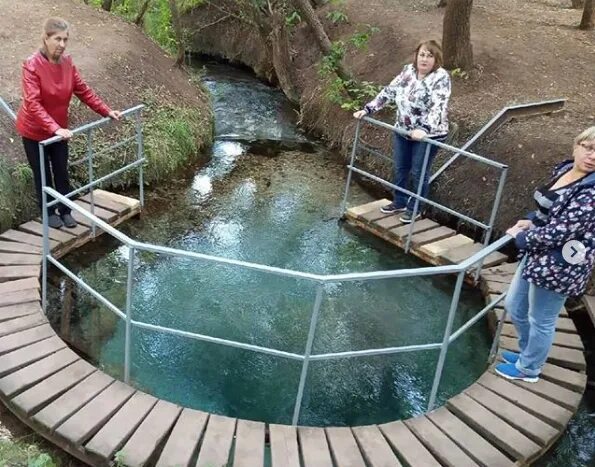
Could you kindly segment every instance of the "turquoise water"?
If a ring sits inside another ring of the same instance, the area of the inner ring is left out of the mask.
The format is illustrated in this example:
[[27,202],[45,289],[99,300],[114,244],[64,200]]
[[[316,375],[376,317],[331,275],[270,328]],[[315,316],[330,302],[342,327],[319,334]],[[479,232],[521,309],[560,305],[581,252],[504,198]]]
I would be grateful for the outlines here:
[[[338,221],[345,180],[344,165],[339,157],[298,132],[294,113],[281,94],[246,75],[217,67],[208,69],[204,79],[213,96],[218,136],[208,163],[190,168],[168,187],[149,191],[143,218],[126,223],[122,230],[135,239],[195,252],[319,274],[331,274],[422,267],[423,263]],[[247,269],[184,258],[142,252],[136,255],[132,311],[135,320],[300,354],[304,352],[317,284],[303,279],[284,278]],[[271,422],[290,422],[301,368],[299,362],[135,328],[132,338],[132,381],[138,387],[170,401],[211,412]],[[319,353],[441,342],[454,285],[453,277],[429,277],[326,284],[313,351]],[[299,423],[307,425],[337,425],[378,423],[422,413],[426,408],[439,352],[422,352],[311,363]],[[123,377],[124,326],[110,313],[60,275],[53,275],[52,308],[59,311],[51,318],[61,334],[110,374]],[[110,238],[102,238],[64,259],[77,274],[120,307],[124,308],[128,251]],[[439,395],[440,402],[465,388],[484,370],[490,342],[485,321],[481,321],[450,347]],[[465,288],[456,317],[455,329],[483,307],[479,292]],[[359,204],[372,200],[361,188],[353,186],[350,204]]]

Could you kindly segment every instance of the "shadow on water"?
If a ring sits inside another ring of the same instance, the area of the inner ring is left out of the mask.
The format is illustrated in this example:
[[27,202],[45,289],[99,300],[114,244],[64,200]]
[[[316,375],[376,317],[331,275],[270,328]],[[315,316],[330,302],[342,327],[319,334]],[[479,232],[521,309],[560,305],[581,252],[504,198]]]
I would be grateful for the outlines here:
[[[126,223],[122,230],[135,239],[181,249],[318,274],[331,274],[422,267],[421,262],[380,241],[337,222],[346,174],[341,159],[298,131],[295,111],[280,94],[246,73],[216,64],[203,71],[203,80],[211,92],[216,116],[216,139],[208,163],[190,170],[169,188],[149,192],[143,218]],[[132,304],[133,319],[286,351],[303,354],[317,284],[214,263],[142,252],[136,258]],[[132,376],[134,385],[170,401],[217,413],[272,422],[290,422],[301,366],[297,362],[135,328],[132,338]],[[414,278],[326,284],[314,346],[315,353],[441,342],[454,285],[453,277],[429,276]],[[413,353],[311,363],[300,422],[306,425],[337,425],[378,423],[422,413],[426,408],[437,359],[437,350]],[[124,326],[115,316],[59,274],[54,274],[50,309],[58,311],[50,318],[62,335],[108,373],[122,378]],[[65,258],[69,267],[116,305],[125,307],[128,249],[107,236]],[[466,388],[484,369],[490,341],[485,320],[478,323],[450,347],[439,402]],[[454,328],[463,324],[484,306],[477,290],[464,289]],[[350,202],[356,205],[372,200],[360,187],[353,186]]]

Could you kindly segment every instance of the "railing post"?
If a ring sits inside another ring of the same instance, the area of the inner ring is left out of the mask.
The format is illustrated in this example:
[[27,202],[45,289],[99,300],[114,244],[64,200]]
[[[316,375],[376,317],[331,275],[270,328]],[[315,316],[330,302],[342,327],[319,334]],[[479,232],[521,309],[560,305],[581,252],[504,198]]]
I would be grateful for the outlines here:
[[458,275],[451,303],[439,356],[436,368],[435,375],[431,391],[427,412],[430,412],[434,408],[443,370],[454,320],[465,276],[465,271],[461,271]]
[[[89,183],[92,183],[94,180],[93,155],[92,140],[92,129],[87,130],[87,151],[88,169]],[[94,202],[94,189],[92,185],[90,188],[89,197],[91,209],[91,214],[95,215],[94,210],[95,207]],[[92,238],[96,238],[96,226],[94,222],[92,224]]]
[[[135,128],[137,144],[137,161],[143,159],[144,149],[144,143],[142,131],[142,126],[141,113],[139,109],[135,115]],[[141,207],[144,207],[144,179],[143,164],[139,164],[139,199]]]
[[308,372],[310,358],[318,320],[324,291],[324,284],[320,283],[318,286],[308,335],[300,378],[294,411],[292,421],[292,426],[297,426],[299,419],[305,384]]
[[[491,235],[493,231],[493,227],[502,197],[508,169],[507,167],[502,169],[496,194],[489,221],[488,228],[484,235],[483,247],[485,248],[489,243],[491,239]],[[474,275],[474,280],[476,283],[479,279],[481,268],[483,264],[483,260],[475,265],[476,269]]]
[[[498,345],[501,333],[507,313],[505,306],[502,309],[502,315],[498,323],[494,337],[494,339],[491,346],[490,351],[488,358],[488,364],[492,364],[495,359],[496,354],[498,350]],[[494,309],[493,312],[497,313]]]
[[128,274],[127,281],[126,304],[125,344],[125,348],[124,353],[125,357],[124,366],[124,382],[128,384],[130,380],[131,352],[131,333],[132,323],[131,314],[132,296],[134,277],[134,270],[135,248],[128,245],[129,250],[128,259]]
[[42,270],[42,309],[45,315],[47,311],[47,291],[48,285],[47,262],[47,257],[50,253],[49,242],[49,224],[47,203],[48,205],[47,194],[45,188],[47,184],[45,166],[45,150],[44,145],[38,144],[39,152],[40,178],[42,206],[41,207],[42,214],[43,234],[42,249],[43,247]]
[[[417,196],[421,196],[424,184],[425,175],[428,169],[429,156],[431,149],[430,143],[426,143],[426,150],[424,155],[424,159],[421,173],[420,178],[417,189]],[[416,197],[414,204],[414,208],[412,214],[412,221],[410,225],[405,248],[405,253],[409,253],[412,235],[414,230],[415,218],[419,209],[420,200]]]
[[352,168],[354,164],[357,151],[357,147],[359,143],[359,139],[361,123],[361,119],[358,119],[356,127],[354,140],[349,167],[349,170],[345,187],[344,195],[340,209],[340,219],[345,215],[347,205],[348,195],[350,185],[352,177]]

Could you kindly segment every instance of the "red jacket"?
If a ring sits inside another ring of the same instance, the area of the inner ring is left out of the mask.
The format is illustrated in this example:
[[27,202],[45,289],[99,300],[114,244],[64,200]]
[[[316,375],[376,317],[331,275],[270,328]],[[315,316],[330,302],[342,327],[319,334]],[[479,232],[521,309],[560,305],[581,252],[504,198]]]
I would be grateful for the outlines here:
[[59,63],[55,64],[49,61],[39,50],[23,63],[22,87],[23,99],[17,117],[16,126],[19,134],[25,137],[36,141],[40,141],[54,136],[56,130],[63,128],[68,128],[68,112],[69,104],[73,94],[93,110],[104,117],[108,115],[111,110],[94,92],[83,80],[69,55],[63,55]]

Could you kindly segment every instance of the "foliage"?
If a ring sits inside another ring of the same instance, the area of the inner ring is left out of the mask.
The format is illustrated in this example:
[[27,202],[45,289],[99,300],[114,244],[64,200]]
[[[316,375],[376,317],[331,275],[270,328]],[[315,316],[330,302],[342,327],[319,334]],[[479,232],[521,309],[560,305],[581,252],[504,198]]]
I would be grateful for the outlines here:
[[0,465],[4,466],[43,467],[57,467],[60,463],[51,457],[47,452],[42,452],[36,444],[30,444],[20,440],[13,441],[9,440],[0,440]]
[[346,14],[342,11],[340,10],[331,10],[326,14],[326,18],[332,22],[334,24],[342,23],[346,23],[348,22],[348,18]]
[[382,88],[382,86],[368,81],[359,82],[354,80],[345,80],[338,77],[330,81],[325,92],[325,96],[332,102],[339,105],[342,109],[352,111],[358,110],[362,108],[364,104],[376,96]]
[[294,10],[290,14],[285,17],[285,21],[287,26],[290,27],[296,26],[298,24],[302,21],[302,19],[298,12]]
[[467,80],[470,76],[468,72],[459,68],[455,68],[450,71],[451,75],[454,79],[458,77],[462,79]]
[[379,32],[379,28],[368,25],[366,25],[367,27],[365,30],[356,32],[349,40],[352,45],[358,49],[363,49],[367,46],[372,35]]

